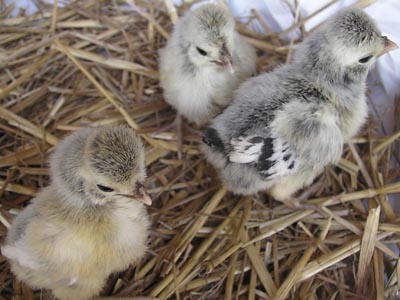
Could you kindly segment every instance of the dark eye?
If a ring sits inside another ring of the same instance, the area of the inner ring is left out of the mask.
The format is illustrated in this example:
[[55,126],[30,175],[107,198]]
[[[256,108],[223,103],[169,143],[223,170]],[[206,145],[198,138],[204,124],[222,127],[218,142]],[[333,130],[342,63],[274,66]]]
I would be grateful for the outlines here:
[[115,190],[111,188],[106,186],[101,185],[97,185],[97,187],[100,191],[105,192],[112,192]]
[[205,56],[207,55],[207,52],[202,49],[198,47],[196,47],[196,48],[200,55]]
[[370,55],[366,56],[360,59],[359,62],[360,63],[367,63],[373,56],[374,55]]

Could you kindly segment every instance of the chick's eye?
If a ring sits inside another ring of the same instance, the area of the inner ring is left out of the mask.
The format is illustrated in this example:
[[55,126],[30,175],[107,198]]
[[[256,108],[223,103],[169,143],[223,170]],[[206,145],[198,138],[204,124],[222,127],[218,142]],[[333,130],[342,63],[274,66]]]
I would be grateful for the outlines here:
[[97,185],[97,187],[100,191],[105,192],[112,192],[115,190],[111,188],[106,186],[101,185]]
[[359,62],[360,63],[366,63],[374,56],[371,55],[367,55],[369,56],[366,56],[360,59]]
[[204,50],[198,47],[196,47],[197,50],[200,55],[205,56],[207,55],[207,52]]

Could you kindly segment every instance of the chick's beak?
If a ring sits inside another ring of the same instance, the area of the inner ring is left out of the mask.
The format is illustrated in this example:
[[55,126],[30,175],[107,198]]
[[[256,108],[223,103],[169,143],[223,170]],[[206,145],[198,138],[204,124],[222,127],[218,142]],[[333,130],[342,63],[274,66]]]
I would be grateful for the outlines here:
[[232,57],[229,55],[225,56],[222,56],[220,59],[224,67],[228,68],[231,73],[234,73],[234,70],[232,62]]
[[384,45],[384,49],[377,55],[380,56],[390,51],[394,50],[398,48],[398,45],[394,42],[390,40],[387,36],[382,36],[383,41]]
[[145,190],[144,187],[141,187],[132,195],[123,194],[122,196],[140,201],[141,202],[146,205],[151,206],[152,204],[152,200]]
[[140,187],[142,188],[139,188],[139,194],[137,199],[146,205],[150,206],[151,204],[152,206],[152,200],[150,196],[147,193],[144,187]]
[[232,56],[229,51],[225,45],[223,45],[220,51],[220,60],[223,66],[229,69],[231,73],[234,73],[233,62]]

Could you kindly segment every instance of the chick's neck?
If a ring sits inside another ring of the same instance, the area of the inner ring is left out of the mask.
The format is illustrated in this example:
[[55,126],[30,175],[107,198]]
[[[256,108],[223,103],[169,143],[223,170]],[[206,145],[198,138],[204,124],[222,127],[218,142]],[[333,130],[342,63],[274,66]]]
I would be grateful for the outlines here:
[[[356,64],[353,66],[344,66],[333,54],[329,48],[329,44],[321,43],[321,38],[311,38],[302,44],[295,55],[293,63],[290,67],[294,74],[302,74],[305,78],[316,86],[329,100],[335,109],[337,124],[342,131],[343,136],[345,140],[356,134],[366,117],[367,113],[367,107],[365,97],[365,84],[368,71],[368,67]],[[327,50],[322,48],[326,45]]]

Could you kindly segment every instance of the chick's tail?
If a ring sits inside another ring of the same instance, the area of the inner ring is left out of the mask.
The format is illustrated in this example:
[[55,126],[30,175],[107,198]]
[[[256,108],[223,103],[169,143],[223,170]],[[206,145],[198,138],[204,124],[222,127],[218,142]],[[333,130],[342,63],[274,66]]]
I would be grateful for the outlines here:
[[223,142],[218,133],[215,129],[211,127],[207,127],[204,131],[202,138],[203,142],[208,146],[219,152],[224,153],[225,153],[225,147]]

